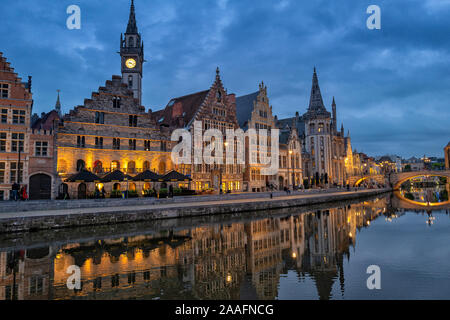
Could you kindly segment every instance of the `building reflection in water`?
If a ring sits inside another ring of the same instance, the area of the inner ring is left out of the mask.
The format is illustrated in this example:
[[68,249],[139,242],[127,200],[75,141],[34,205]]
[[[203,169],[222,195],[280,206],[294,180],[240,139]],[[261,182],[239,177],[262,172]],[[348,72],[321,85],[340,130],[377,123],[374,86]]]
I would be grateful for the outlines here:
[[[280,276],[294,270],[300,278],[309,277],[314,279],[319,299],[329,299],[334,284],[338,281],[343,295],[345,288],[343,261],[350,258],[351,247],[355,246],[360,229],[369,226],[372,220],[385,213],[386,199],[345,207],[274,218],[259,219],[250,222],[200,227],[178,231],[159,232],[149,235],[66,245],[59,248],[50,247],[0,253],[0,299],[188,299],[277,299]],[[74,292],[66,287],[67,276],[66,269],[72,265],[80,266],[82,276],[82,289]]]

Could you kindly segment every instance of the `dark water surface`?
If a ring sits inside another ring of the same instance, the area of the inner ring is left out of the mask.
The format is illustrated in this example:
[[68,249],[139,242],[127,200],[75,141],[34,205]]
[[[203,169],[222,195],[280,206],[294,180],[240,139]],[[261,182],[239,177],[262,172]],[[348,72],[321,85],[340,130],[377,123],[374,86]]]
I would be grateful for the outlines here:
[[[0,235],[0,300],[9,299],[29,300],[34,299],[450,299],[450,218],[447,209],[428,211],[400,208],[403,203],[389,196],[359,203],[340,203],[331,205],[239,215],[179,220],[158,221],[153,223],[83,228],[13,235]],[[82,288],[78,291],[68,290],[66,283],[68,278],[67,269],[74,265],[80,267]],[[369,276],[366,271],[372,264],[381,268],[381,290],[369,290],[366,283]]]

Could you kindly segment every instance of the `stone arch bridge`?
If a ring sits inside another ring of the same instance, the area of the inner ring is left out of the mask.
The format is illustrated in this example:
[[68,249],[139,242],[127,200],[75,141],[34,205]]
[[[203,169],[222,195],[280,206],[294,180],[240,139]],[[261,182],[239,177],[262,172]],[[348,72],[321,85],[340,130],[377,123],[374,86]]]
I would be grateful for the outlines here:
[[399,190],[401,185],[405,182],[411,179],[424,176],[427,177],[446,177],[450,180],[450,170],[438,171],[429,171],[423,170],[425,171],[417,171],[397,173],[391,173],[389,177],[389,180],[392,185],[394,190]]

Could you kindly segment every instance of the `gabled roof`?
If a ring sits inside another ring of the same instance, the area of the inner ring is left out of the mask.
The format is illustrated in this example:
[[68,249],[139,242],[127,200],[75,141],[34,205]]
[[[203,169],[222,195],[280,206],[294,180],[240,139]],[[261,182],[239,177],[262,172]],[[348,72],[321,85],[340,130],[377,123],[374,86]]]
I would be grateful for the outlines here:
[[53,110],[48,113],[44,114],[41,118],[38,118],[33,124],[32,122],[31,128],[35,130],[50,130],[54,129],[54,121],[57,121],[61,118],[56,110]]
[[125,174],[119,170],[117,170],[115,171],[110,173],[101,179],[103,183],[104,182],[120,181],[119,182],[125,181],[125,179],[131,180],[134,179],[130,176]]
[[195,115],[198,109],[202,104],[205,100],[210,90],[203,91],[180,97],[174,98],[170,101],[165,109],[154,113],[157,117],[157,121],[160,125],[164,125],[178,127],[185,127],[191,122]]
[[86,170],[83,170],[69,177],[66,181],[67,182],[79,182],[77,181],[86,182],[91,182],[100,181],[101,179],[96,175]]
[[149,170],[146,170],[133,178],[133,181],[149,181],[156,182],[160,180],[161,178],[161,176]]
[[248,128],[248,121],[251,119],[252,113],[254,109],[254,104],[259,94],[259,91],[243,96],[239,97],[236,98],[236,114],[239,124],[239,125],[245,132]]
[[277,127],[282,130],[288,126],[290,129],[295,123],[295,128],[296,128],[300,138],[301,137],[302,137],[305,132],[305,123],[302,117],[298,116],[295,117],[278,120],[276,124]]

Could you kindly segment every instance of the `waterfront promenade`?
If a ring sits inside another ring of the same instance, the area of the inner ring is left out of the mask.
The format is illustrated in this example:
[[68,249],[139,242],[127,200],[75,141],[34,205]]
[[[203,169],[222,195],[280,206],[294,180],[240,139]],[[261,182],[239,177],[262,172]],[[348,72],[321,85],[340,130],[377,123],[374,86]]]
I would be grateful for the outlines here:
[[[356,191],[345,191],[341,189],[318,192],[297,192],[290,195],[278,192],[273,194],[273,198],[270,197],[270,193],[226,195],[195,197],[184,197],[169,199],[147,199],[130,199],[116,203],[110,200],[88,201],[67,201],[63,203],[67,206],[79,206],[75,208],[64,208],[54,209],[55,205],[62,204],[56,201],[48,202],[46,206],[38,207],[38,203],[29,202],[24,204],[20,203],[17,207],[11,207],[12,210],[0,213],[0,233],[19,232],[55,229],[61,228],[100,225],[166,219],[183,218],[212,215],[228,214],[303,206],[338,201],[359,199],[389,192],[389,189],[360,190]],[[26,210],[21,210],[19,206],[28,206]],[[9,206],[15,203],[8,203]]]

